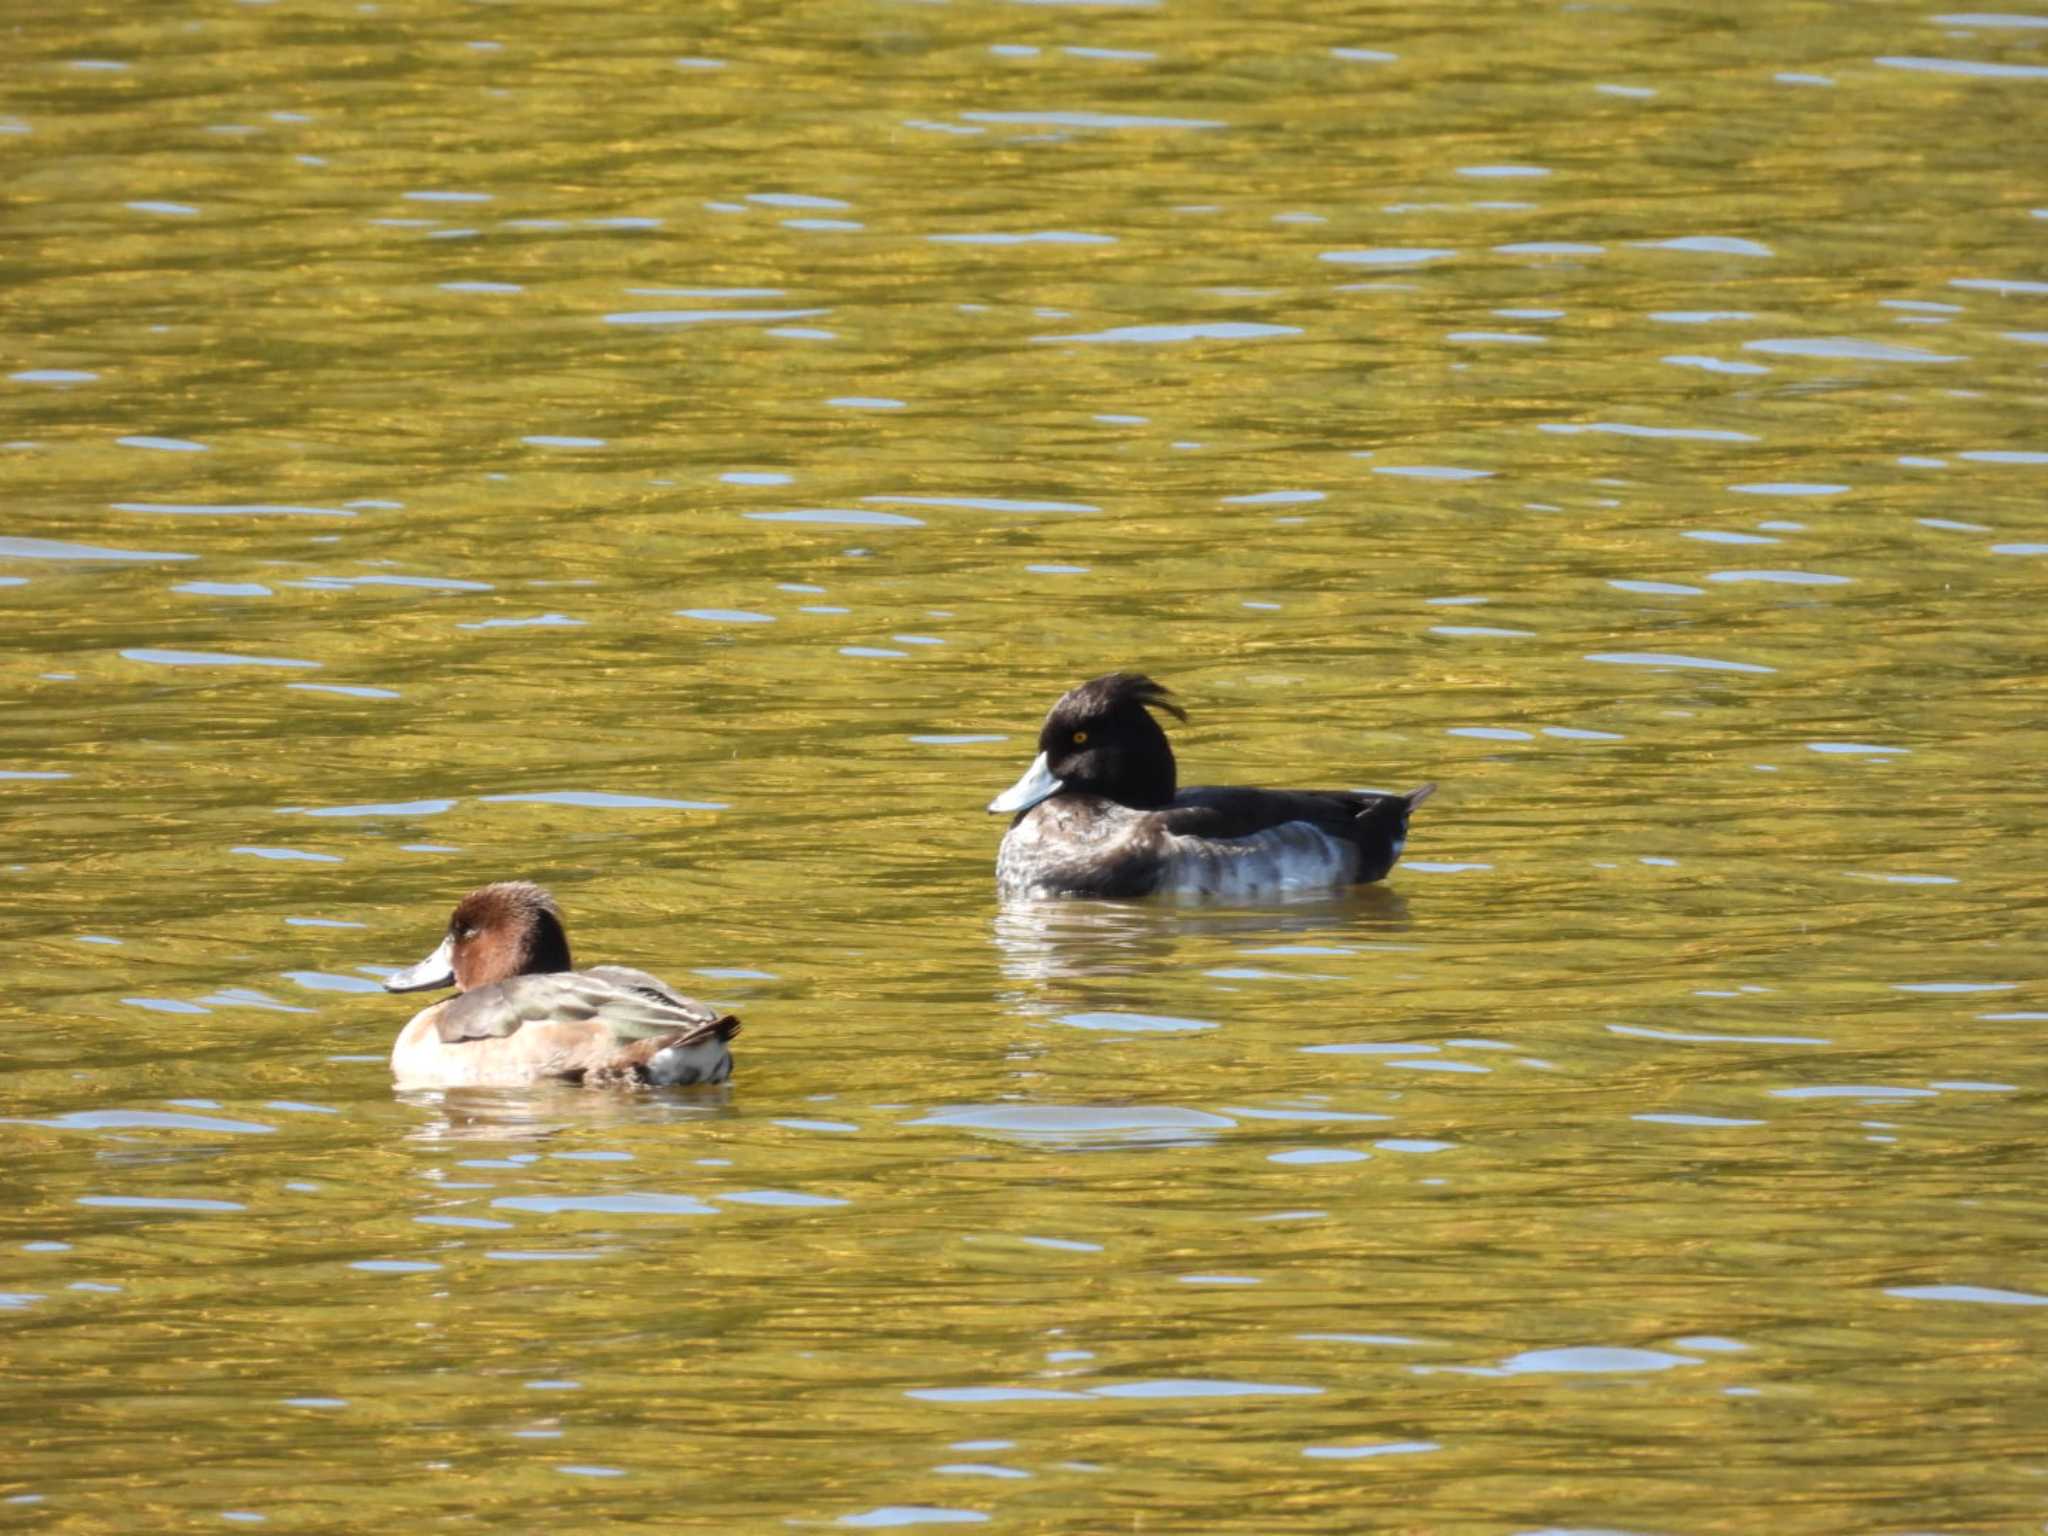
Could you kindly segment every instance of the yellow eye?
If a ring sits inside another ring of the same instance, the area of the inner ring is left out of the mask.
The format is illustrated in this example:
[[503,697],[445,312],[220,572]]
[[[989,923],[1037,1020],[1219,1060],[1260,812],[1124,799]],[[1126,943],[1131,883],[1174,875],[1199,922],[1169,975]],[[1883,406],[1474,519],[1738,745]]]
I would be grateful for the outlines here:
[[1088,738],[1088,733],[1084,730],[1078,730],[1072,733],[1072,741],[1074,745],[1081,745],[1085,744]]

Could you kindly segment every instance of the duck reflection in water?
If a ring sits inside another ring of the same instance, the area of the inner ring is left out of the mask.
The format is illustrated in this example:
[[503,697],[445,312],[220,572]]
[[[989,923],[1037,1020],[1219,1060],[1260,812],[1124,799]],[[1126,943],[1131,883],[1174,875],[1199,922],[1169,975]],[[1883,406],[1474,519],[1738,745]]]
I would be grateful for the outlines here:
[[998,904],[992,926],[1004,976],[1019,982],[1075,981],[1098,977],[1153,974],[1186,952],[1189,943],[1212,939],[1284,942],[1289,936],[1312,936],[1345,950],[1380,947],[1372,941],[1381,935],[1390,940],[1410,927],[1407,900],[1394,889],[1379,886],[1340,893],[1316,892],[1280,899],[1257,909],[1147,902],[1080,902],[1054,899],[1006,900]]
[[724,1083],[733,1073],[727,1042],[740,1030],[739,1020],[684,996],[646,972],[616,965],[574,970],[560,910],[548,892],[530,882],[502,882],[475,889],[457,905],[440,946],[426,959],[389,977],[384,986],[393,993],[456,986],[459,995],[421,1010],[401,1031],[392,1049],[391,1066],[400,1088],[503,1087],[548,1082],[677,1084]]
[[523,1143],[547,1141],[569,1130],[588,1131],[594,1123],[629,1128],[649,1124],[722,1115],[729,1108],[729,1088],[724,1086],[706,1093],[683,1096],[587,1093],[578,1085],[554,1079],[545,1083],[516,1087],[440,1087],[400,1086],[396,1098],[431,1113],[406,1128],[407,1139],[434,1142]]
[[1141,674],[1118,672],[1076,686],[1054,704],[1041,729],[1038,755],[1017,783],[990,803],[988,810],[1014,816],[998,852],[997,885],[1004,898],[1068,896],[1119,898],[1163,894],[1249,900],[1379,881],[1391,870],[1405,847],[1410,815],[1435,789],[1431,783],[1405,793],[1217,787],[1178,788],[1175,756],[1153,710],[1187,718],[1165,687]]

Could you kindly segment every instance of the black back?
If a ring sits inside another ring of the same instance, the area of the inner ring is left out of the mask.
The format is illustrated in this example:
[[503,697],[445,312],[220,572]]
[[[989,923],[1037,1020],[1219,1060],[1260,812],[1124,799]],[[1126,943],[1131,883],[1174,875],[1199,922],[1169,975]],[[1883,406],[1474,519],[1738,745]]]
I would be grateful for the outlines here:
[[1178,835],[1220,839],[1247,837],[1288,822],[1305,822],[1360,849],[1360,867],[1354,879],[1361,883],[1382,879],[1396,862],[1407,833],[1410,813],[1435,787],[1431,785],[1410,793],[1381,794],[1336,790],[1297,791],[1231,787],[1191,788],[1180,792],[1164,816],[1167,828]]

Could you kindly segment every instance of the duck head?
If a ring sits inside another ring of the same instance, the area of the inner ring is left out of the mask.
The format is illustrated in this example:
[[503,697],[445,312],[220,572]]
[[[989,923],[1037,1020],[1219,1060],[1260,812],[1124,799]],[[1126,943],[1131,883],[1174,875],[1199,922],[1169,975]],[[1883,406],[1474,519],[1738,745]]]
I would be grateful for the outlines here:
[[441,944],[426,959],[385,979],[385,990],[401,992],[441,988],[451,985],[464,992],[498,983],[519,975],[571,970],[570,952],[561,914],[550,894],[538,885],[523,881],[488,884],[469,893],[456,906]]
[[1170,700],[1169,690],[1144,675],[1118,672],[1097,678],[1069,690],[1051,709],[1039,736],[1039,754],[1019,781],[987,806],[991,813],[1020,813],[1060,792],[1091,793],[1134,808],[1157,808],[1171,803],[1176,789],[1176,763],[1165,732],[1149,710],[1161,709],[1184,721],[1186,713]]

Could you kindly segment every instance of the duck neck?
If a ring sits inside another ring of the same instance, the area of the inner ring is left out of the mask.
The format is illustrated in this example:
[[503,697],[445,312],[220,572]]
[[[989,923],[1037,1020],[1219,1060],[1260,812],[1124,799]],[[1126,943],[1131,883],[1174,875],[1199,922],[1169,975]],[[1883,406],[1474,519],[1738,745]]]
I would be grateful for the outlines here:
[[570,971],[573,967],[569,945],[562,923],[552,912],[542,911],[535,914],[529,940],[524,972],[528,974],[544,974]]
[[1155,809],[1170,805],[1178,787],[1176,761],[1164,732],[1148,714],[1142,716],[1143,726],[1139,733],[1153,738],[1143,744],[1143,750],[1119,752],[1109,764],[1103,787],[1117,802],[1136,808]]

